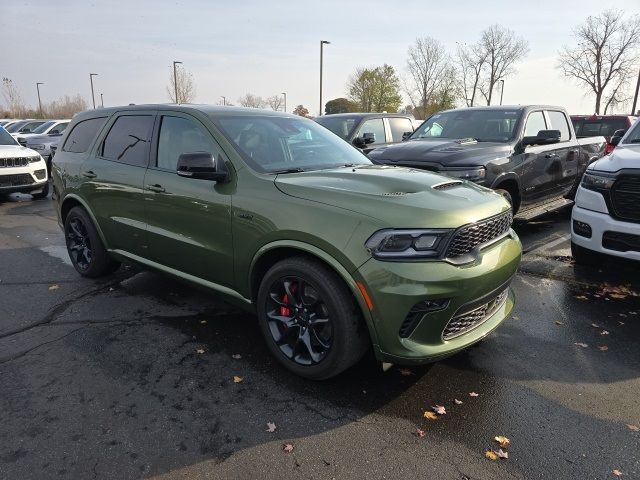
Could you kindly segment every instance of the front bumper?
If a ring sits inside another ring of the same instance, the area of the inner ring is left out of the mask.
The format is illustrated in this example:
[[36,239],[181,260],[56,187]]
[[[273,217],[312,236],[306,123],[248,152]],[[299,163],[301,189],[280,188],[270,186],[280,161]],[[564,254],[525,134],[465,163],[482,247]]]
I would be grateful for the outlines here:
[[38,161],[30,163],[26,166],[14,167],[8,167],[0,168],[0,193],[6,194],[16,192],[22,192],[27,193],[39,191],[44,187],[48,180],[46,163],[41,157]]
[[[375,347],[378,358],[384,361],[401,364],[415,364],[431,362],[455,353],[482,339],[509,317],[514,305],[514,295],[508,285],[515,274],[521,258],[521,245],[516,233],[510,230],[510,235],[482,250],[474,263],[457,266],[443,261],[421,262],[385,262],[374,259],[368,261],[356,271],[357,280],[364,284],[371,298],[373,305],[371,317],[378,343]],[[488,314],[477,326],[449,340],[443,340],[443,333],[452,317],[495,293],[506,292],[499,305]],[[445,308],[422,315],[409,333],[403,330],[412,308],[425,300],[438,300],[449,299]]]

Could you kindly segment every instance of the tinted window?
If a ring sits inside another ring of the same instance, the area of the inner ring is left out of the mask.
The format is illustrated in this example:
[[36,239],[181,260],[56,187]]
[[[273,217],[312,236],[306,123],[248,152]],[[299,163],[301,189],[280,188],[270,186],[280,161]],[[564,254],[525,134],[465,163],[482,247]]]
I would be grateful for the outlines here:
[[100,117],[98,118],[94,118],[77,123],[68,136],[62,149],[62,151],[75,153],[85,153],[92,143],[97,133],[104,124],[106,120],[106,117]]
[[528,116],[524,134],[524,136],[536,136],[540,130],[546,130],[546,126],[544,117],[542,112],[538,111],[537,112],[533,112]]
[[0,145],[18,145],[18,144],[15,140],[4,128],[0,127]]
[[321,117],[316,118],[315,121],[343,139],[348,140],[357,122],[357,118],[341,117],[335,117],[330,115],[326,115]]
[[26,133],[30,133],[39,126],[46,122],[43,121],[32,121],[34,122],[29,122],[20,127],[17,132],[13,132],[15,133],[19,132]]
[[556,130],[560,130],[561,134],[561,141],[566,141],[570,139],[570,132],[568,124],[566,117],[564,113],[559,111],[548,111],[549,118],[550,122],[550,129]]
[[486,141],[495,142],[506,142],[513,137],[515,126],[521,115],[520,111],[499,109],[491,110],[461,109],[434,114],[421,125],[414,133],[411,138],[416,139],[437,137],[455,139],[467,139],[472,138],[480,142]]
[[631,128],[631,131],[626,133],[623,144],[640,143],[640,120],[635,120]]
[[595,119],[583,119],[574,121],[574,127],[576,131],[576,135],[579,137],[600,136],[601,135],[607,137],[612,136],[615,131],[621,129],[626,130],[628,127],[628,122],[624,119],[608,118]]
[[103,143],[102,150],[102,157],[107,159],[125,163],[132,165],[143,166],[147,166],[147,148],[150,138],[154,120],[154,116],[150,115],[125,115],[118,118],[111,128]]
[[164,116],[161,125],[158,143],[157,166],[163,169],[176,170],[179,156],[184,153],[199,152],[207,152],[212,154],[217,158],[219,150],[211,136],[202,126],[193,121],[184,118]]
[[371,119],[365,121],[361,126],[358,131],[357,137],[362,137],[364,133],[373,133],[375,136],[375,141],[370,145],[377,144],[386,143],[385,133],[383,121],[382,119]]
[[50,127],[55,124],[55,121],[49,121],[42,124],[33,130],[32,133],[37,134],[43,133],[44,132]]
[[66,123],[61,123],[55,126],[49,133],[53,133],[51,132],[58,130],[56,131],[60,134],[63,133],[69,124],[68,122],[64,122]]
[[413,132],[413,127],[412,123],[410,119],[402,118],[388,118],[389,123],[393,142],[398,142],[402,141],[403,134],[406,132]]

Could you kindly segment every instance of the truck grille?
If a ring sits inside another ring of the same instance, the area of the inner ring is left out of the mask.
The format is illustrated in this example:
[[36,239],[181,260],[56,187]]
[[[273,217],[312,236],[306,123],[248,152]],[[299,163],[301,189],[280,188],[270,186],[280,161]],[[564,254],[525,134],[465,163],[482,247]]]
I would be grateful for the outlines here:
[[27,185],[34,183],[33,178],[28,174],[15,174],[11,175],[0,175],[0,187],[7,187]]
[[509,231],[513,220],[513,215],[510,210],[503,213],[478,222],[467,225],[457,230],[447,249],[445,257],[449,258],[461,256],[471,252],[474,248],[487,243],[503,235]]
[[462,313],[456,313],[447,324],[444,329],[442,335],[443,340],[450,340],[466,333],[485,322],[489,318],[503,305],[507,298],[509,289],[506,287],[493,296],[490,300],[485,303],[470,310],[466,310],[464,306],[458,311],[462,310]]
[[611,201],[614,215],[620,219],[635,222],[640,222],[640,175],[621,175],[615,182],[611,191]]
[[0,158],[0,168],[11,167],[18,167],[27,166],[29,163],[29,157],[16,157],[14,158]]

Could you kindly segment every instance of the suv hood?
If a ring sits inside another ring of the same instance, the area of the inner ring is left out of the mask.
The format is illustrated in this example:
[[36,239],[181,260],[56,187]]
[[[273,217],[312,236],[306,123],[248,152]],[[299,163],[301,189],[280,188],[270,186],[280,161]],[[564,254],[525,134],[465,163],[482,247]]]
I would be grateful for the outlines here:
[[16,145],[0,145],[0,158],[26,157],[40,156],[37,152],[31,149],[24,147]]
[[419,168],[420,163],[438,163],[445,167],[468,166],[482,165],[486,160],[490,160],[500,156],[508,155],[512,150],[509,144],[494,142],[480,142],[462,143],[458,140],[448,139],[416,139],[380,148],[369,153],[369,157],[374,163],[393,164],[410,164]]
[[352,167],[279,175],[275,179],[276,187],[287,195],[350,210],[379,220],[386,225],[399,228],[454,228],[498,214],[510,208],[502,196],[480,186],[420,170],[398,167],[371,165],[372,166]]
[[589,170],[594,170],[606,172],[616,172],[619,170],[626,168],[633,168],[640,169],[640,144],[625,144],[617,146],[612,153],[601,158],[594,162],[589,166]]

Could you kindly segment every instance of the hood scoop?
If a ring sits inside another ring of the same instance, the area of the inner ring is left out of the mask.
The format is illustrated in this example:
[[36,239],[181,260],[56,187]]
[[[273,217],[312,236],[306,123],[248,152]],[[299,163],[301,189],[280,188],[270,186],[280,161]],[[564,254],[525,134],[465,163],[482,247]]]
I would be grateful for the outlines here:
[[458,180],[454,181],[445,182],[431,186],[434,190],[438,190],[440,191],[449,189],[463,184],[463,182]]
[[382,193],[382,196],[392,196],[396,197],[400,196],[404,196],[413,192],[385,192],[387,193]]

